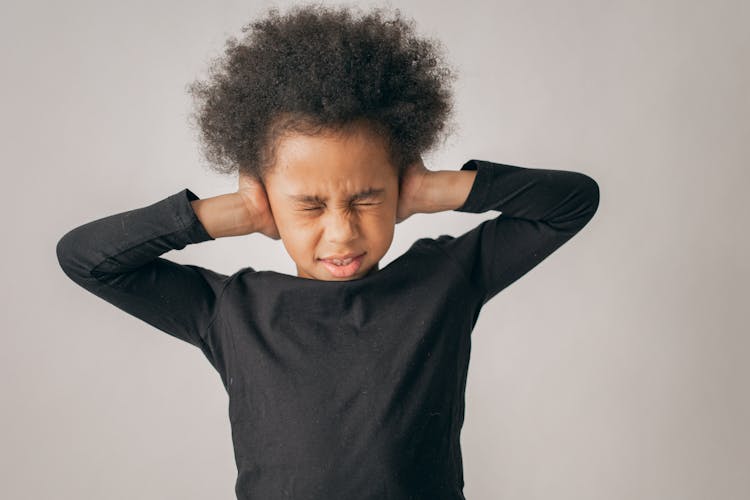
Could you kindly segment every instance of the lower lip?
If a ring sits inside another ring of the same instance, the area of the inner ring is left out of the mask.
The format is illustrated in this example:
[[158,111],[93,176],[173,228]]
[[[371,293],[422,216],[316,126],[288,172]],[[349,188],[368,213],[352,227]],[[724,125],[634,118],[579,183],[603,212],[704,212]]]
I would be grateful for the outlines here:
[[325,265],[331,274],[337,277],[349,277],[353,275],[358,271],[361,266],[364,254],[363,254],[353,259],[349,264],[343,266],[339,266],[329,261],[321,260],[322,264]]

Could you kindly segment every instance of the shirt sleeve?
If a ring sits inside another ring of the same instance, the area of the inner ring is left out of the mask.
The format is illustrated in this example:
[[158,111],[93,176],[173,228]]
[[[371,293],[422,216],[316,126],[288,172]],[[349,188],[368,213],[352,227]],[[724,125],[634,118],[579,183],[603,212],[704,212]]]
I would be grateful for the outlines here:
[[496,218],[487,220],[460,236],[441,235],[435,241],[460,268],[470,283],[482,297],[482,305],[533,268],[570,239],[587,224],[597,210],[599,201],[599,187],[594,179],[580,172],[523,167],[473,159],[462,165],[461,170],[476,170],[477,174],[466,201],[456,212],[480,213],[493,210],[502,212]]
[[124,311],[175,337],[201,348],[210,360],[210,350],[206,332],[216,312],[217,302],[228,280],[227,276],[199,266],[179,264],[158,256],[170,250],[179,250],[190,244],[213,240],[197,217],[190,202],[200,198],[187,188],[153,204],[98,219],[70,230],[58,241],[56,249],[59,264],[66,275],[81,287]]

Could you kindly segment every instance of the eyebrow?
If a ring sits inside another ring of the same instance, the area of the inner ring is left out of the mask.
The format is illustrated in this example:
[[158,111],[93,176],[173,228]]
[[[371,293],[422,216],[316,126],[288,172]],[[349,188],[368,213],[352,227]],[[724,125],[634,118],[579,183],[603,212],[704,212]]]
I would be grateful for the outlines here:
[[[349,201],[355,201],[361,199],[372,198],[384,193],[386,189],[380,188],[368,188],[366,189],[354,194],[349,198]],[[318,203],[322,203],[326,201],[325,199],[317,195],[300,194],[298,195],[287,195],[291,200],[299,202]]]

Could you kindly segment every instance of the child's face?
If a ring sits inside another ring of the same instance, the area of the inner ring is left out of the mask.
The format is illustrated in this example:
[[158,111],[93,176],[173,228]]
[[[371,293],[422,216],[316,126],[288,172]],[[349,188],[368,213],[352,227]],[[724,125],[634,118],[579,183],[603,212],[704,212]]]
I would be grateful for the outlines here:
[[[299,134],[288,135],[279,142],[276,152],[276,164],[263,179],[274,219],[285,248],[295,263],[298,277],[330,281],[346,281],[360,278],[379,269],[379,262],[391,245],[394,233],[399,192],[398,174],[388,157],[383,141],[367,129],[359,128],[337,135],[308,136]],[[351,254],[358,256],[348,265],[338,265],[322,260]]]

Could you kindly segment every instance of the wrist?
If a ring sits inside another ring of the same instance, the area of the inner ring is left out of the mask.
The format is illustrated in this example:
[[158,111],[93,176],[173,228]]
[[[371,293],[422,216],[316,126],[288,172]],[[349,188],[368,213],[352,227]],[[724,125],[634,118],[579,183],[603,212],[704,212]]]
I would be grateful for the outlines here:
[[196,215],[211,236],[215,238],[244,235],[257,231],[254,221],[249,212],[243,197],[234,192],[191,202]]
[[457,209],[464,204],[467,198],[475,179],[476,171],[466,170],[459,171],[451,170],[430,171],[425,177],[423,183],[420,207],[422,212],[427,213],[433,213],[437,212]]

